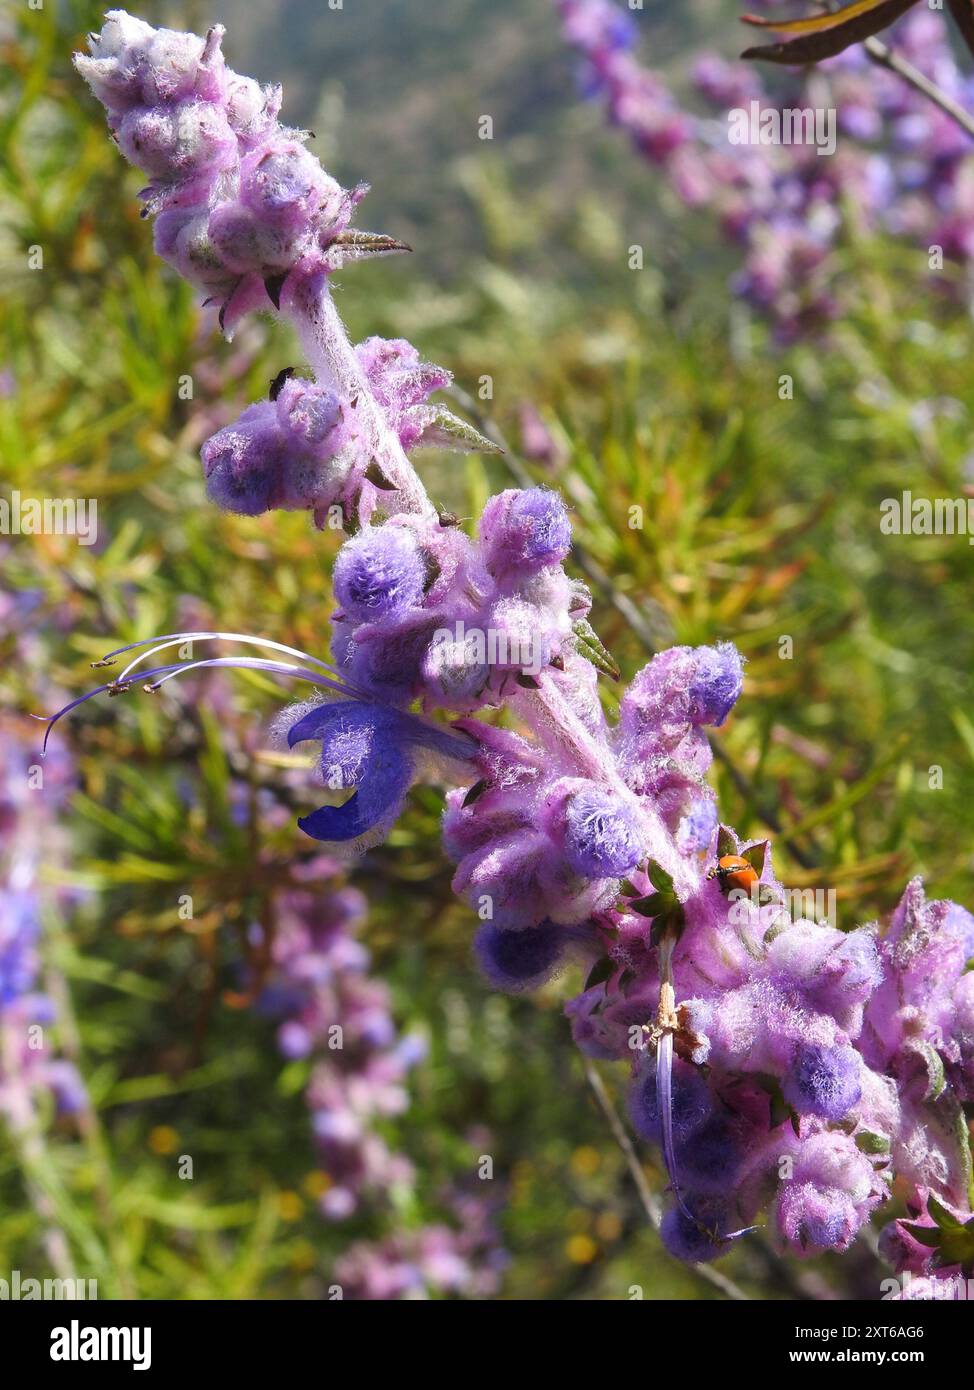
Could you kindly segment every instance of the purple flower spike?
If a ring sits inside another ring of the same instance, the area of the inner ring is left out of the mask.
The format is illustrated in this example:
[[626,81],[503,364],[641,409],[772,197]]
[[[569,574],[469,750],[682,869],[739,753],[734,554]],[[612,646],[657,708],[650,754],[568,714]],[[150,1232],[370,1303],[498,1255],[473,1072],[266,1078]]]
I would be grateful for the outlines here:
[[799,1044],[792,1066],[784,1082],[784,1097],[800,1114],[815,1115],[834,1122],[842,1119],[859,1101],[862,1093],[860,1080],[861,1060],[854,1048],[843,1046],[831,1048],[812,1044]]
[[335,562],[333,581],[334,591],[345,615],[362,622],[399,619],[421,602],[426,577],[425,566],[414,536],[404,528],[392,525],[366,529],[343,546]]
[[642,856],[642,848],[636,812],[609,791],[593,786],[576,792],[569,801],[566,809],[564,850],[570,868],[581,876],[591,878],[622,877],[634,869]]

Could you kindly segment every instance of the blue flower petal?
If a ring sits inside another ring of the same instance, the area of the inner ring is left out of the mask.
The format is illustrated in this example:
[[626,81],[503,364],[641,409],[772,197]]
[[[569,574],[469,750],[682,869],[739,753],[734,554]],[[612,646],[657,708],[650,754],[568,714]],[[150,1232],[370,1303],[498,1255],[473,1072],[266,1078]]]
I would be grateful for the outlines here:
[[324,806],[297,821],[299,828],[315,839],[334,842],[354,839],[380,825],[391,823],[399,813],[413,778],[413,762],[388,738],[380,738],[375,741],[370,758],[358,779],[354,795],[340,807]]
[[288,746],[293,748],[296,743],[322,737],[335,721],[344,715],[354,717],[353,712],[371,708],[351,699],[346,701],[325,701],[317,705],[290,727],[287,737]]

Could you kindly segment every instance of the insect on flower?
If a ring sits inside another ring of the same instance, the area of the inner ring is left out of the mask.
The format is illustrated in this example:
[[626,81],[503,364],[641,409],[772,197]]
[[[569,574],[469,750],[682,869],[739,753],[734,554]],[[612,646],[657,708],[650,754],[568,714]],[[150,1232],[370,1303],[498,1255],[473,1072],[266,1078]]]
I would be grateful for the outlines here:
[[740,890],[749,894],[751,890],[759,881],[759,877],[753,865],[744,857],[737,855],[723,855],[708,872],[708,879],[716,878],[722,891],[727,894],[734,890]]

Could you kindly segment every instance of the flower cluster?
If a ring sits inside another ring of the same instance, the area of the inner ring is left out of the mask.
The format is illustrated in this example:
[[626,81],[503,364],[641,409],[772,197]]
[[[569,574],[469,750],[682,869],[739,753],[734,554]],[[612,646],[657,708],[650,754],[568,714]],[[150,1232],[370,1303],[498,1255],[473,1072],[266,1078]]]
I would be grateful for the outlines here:
[[411,1231],[398,1232],[379,1242],[356,1242],[336,1261],[334,1276],[346,1300],[422,1300],[434,1294],[488,1298],[498,1291],[507,1257],[498,1240],[490,1209],[482,1197],[461,1191],[449,1193],[448,1205],[454,1225],[438,1224]]
[[56,1056],[47,1032],[56,1022],[55,1006],[39,986],[39,950],[45,912],[52,905],[53,891],[41,886],[41,866],[53,867],[60,852],[58,818],[72,785],[72,770],[63,752],[42,767],[32,758],[32,745],[21,730],[6,727],[0,734],[0,1111],[16,1128],[30,1127],[37,1093],[46,1090],[53,1096],[58,1113],[71,1114],[85,1103],[82,1083],[73,1064]]
[[[406,344],[372,339],[353,349],[337,319],[321,261],[288,285],[279,300],[305,343],[315,380],[281,374],[268,401],[213,438],[202,450],[212,496],[241,512],[300,505],[318,514],[337,499],[352,534],[336,558],[332,663],[273,641],[229,632],[176,633],[142,642],[116,679],[69,705],[149,679],[148,690],[200,668],[243,667],[310,682],[320,693],[278,720],[289,745],[319,744],[318,771],[333,800],[298,821],[313,839],[355,850],[385,835],[419,776],[449,781],[443,846],[457,867],[454,884],[481,920],[474,951],[488,980],[504,989],[534,988],[574,958],[589,968],[585,989],[567,1005],[577,1045],[590,1056],[630,1061],[632,1124],[662,1150],[675,1199],[662,1228],[669,1250],[688,1261],[715,1257],[768,1212],[781,1241],[797,1254],[844,1250],[889,1195],[895,1173],[938,1233],[914,1221],[909,1237],[949,1268],[970,1208],[970,1152],[962,1105],[972,1100],[972,918],[954,904],[928,903],[913,882],[885,935],[875,925],[847,933],[793,912],[765,844],[743,844],[718,818],[705,778],[713,755],[706,729],[723,725],[742,691],[743,660],[729,642],[658,653],[621,694],[618,719],[610,725],[597,692],[598,675],[620,675],[588,623],[589,595],[564,572],[572,536],[565,505],[546,488],[503,491],[487,503],[473,539],[432,505],[405,450],[441,431],[469,443],[460,421],[445,425],[426,395],[445,379]],[[353,1207],[363,1187],[389,1180],[388,1155],[363,1143],[360,1116],[399,1104],[405,1056],[389,1034],[384,995],[369,988],[347,924],[359,909],[346,897],[326,906],[297,895],[284,906],[284,929],[274,945],[284,1048],[294,1057],[321,1050],[339,997],[365,1089],[333,1059],[319,1062],[309,1094],[326,1163],[336,1172],[335,1215]],[[807,152],[781,173],[756,149],[718,178],[726,154],[697,157],[694,126],[628,56],[629,30],[606,0],[560,0],[571,35],[589,54],[589,75],[648,153],[678,175],[690,201],[708,176],[729,192],[752,253],[779,213],[806,227],[835,194]],[[115,121],[128,108],[107,84],[124,72],[126,100],[221,102],[216,43],[157,33],[115,14],[94,48],[105,68],[81,67]],[[422,1287],[432,1253],[449,1264],[457,1247],[409,1236],[379,1256],[358,1249],[345,1277],[367,1288],[394,1255],[397,1291]],[[211,640],[230,640],[262,653],[143,665],[163,651]],[[218,142],[193,170],[195,181],[245,179]],[[512,717],[502,726],[472,716],[499,705]],[[170,55],[192,52],[193,95],[180,65]],[[700,80],[716,93],[725,79],[712,64]],[[792,304],[784,316],[794,326],[804,314]]]
[[216,25],[204,37],[153,27],[119,10],[109,12],[100,34],[90,36],[91,56],[77,55],[76,66],[108,113],[110,129],[123,154],[151,180],[141,195],[149,212],[156,213],[155,250],[184,277],[220,303],[223,322],[229,330],[246,311],[279,294],[284,279],[295,270],[304,275],[335,264],[342,253],[334,246],[366,189],[343,190],[304,147],[308,134],[280,126],[281,87],[263,86],[226,68],[221,49],[224,27]]
[[120,11],[109,11],[101,33],[89,35],[91,55],[75,55],[76,66],[104,108],[120,151],[151,179],[142,194],[146,213],[155,213],[155,249],[191,284],[220,306],[220,324],[229,336],[247,311],[280,310],[295,321],[317,376],[311,381],[283,369],[272,387],[270,401],[256,403],[204,444],[202,457],[209,496],[229,511],[251,516],[278,507],[311,511],[318,526],[338,517],[337,523],[368,520],[380,497],[387,511],[418,502],[404,450],[416,446],[490,450],[492,444],[448,410],[428,403],[429,394],[449,384],[451,374],[421,361],[415,347],[402,340],[369,339],[353,350],[329,299],[329,275],[347,261],[409,249],[391,237],[348,228],[367,186],[344,191],[306,148],[307,134],[280,125],[281,89],[239,76],[226,67],[222,53],[223,26],[213,26],[204,37],[153,27]]
[[320,1212],[329,1219],[341,1220],[356,1212],[363,1198],[411,1185],[412,1171],[407,1159],[390,1151],[375,1129],[378,1119],[403,1113],[409,1102],[404,1082],[409,1069],[425,1052],[421,1038],[399,1035],[391,1013],[388,988],[369,976],[369,953],[353,934],[366,913],[365,899],[355,888],[329,886],[327,891],[293,890],[275,897],[275,931],[269,946],[271,968],[258,996],[256,1008],[279,1019],[278,1041],[282,1054],[290,1060],[310,1058],[314,1064],[306,1094],[316,1152],[329,1184],[320,1199]]
[[[757,71],[705,53],[696,58],[689,76],[708,113],[685,110],[662,77],[643,67],[631,52],[639,36],[633,17],[612,0],[556,0],[566,39],[582,56],[581,86],[585,96],[603,103],[612,122],[625,130],[642,157],[663,170],[679,200],[688,208],[710,208],[724,234],[743,249],[744,266],[733,281],[735,291],[771,319],[782,341],[819,330],[838,313],[841,303],[840,243],[846,215],[853,215],[859,230],[883,230],[910,239],[922,249],[924,265],[931,248],[939,247],[945,257],[966,265],[974,249],[970,233],[973,186],[969,162],[970,140],[954,121],[890,71],[872,64],[860,45],[767,89]],[[974,83],[955,63],[944,18],[921,7],[910,12],[892,31],[895,50],[962,107],[973,104]],[[815,142],[772,142],[785,112],[822,111],[836,109],[838,146],[824,158]],[[735,144],[730,112],[744,115],[750,137]],[[824,106],[821,83],[827,78],[832,89]]]
[[363,531],[346,543],[336,559],[333,580],[338,609],[334,617],[333,658],[343,676],[372,697],[400,706],[419,698],[425,707],[441,707],[465,713],[502,701],[519,680],[530,680],[554,661],[564,660],[574,647],[573,624],[584,618],[590,604],[586,591],[570,581],[561,566],[571,544],[571,528],[563,501],[552,491],[536,488],[502,493],[490,500],[480,521],[478,541],[471,541],[450,518],[402,516]]

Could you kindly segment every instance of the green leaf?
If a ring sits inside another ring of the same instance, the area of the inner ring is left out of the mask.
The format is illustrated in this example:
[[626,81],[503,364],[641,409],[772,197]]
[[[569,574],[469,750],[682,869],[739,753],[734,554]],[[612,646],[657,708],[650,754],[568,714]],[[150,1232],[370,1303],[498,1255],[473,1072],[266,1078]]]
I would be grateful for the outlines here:
[[723,826],[719,827],[717,842],[717,855],[718,859],[729,855],[733,855],[737,853],[736,845],[730,831]]
[[752,866],[759,877],[761,876],[764,867],[768,845],[767,840],[742,852],[742,857]]
[[419,447],[437,447],[450,449],[460,452],[503,454],[503,449],[469,423],[445,408],[438,408],[436,416],[424,429],[418,441]]
[[885,1136],[869,1131],[862,1131],[856,1135],[855,1142],[860,1151],[867,1154],[874,1155],[889,1153],[891,1145],[889,1139]]
[[611,976],[615,968],[615,964],[610,956],[602,956],[593,966],[585,983],[585,991],[601,983],[605,983]]
[[965,1229],[965,1223],[961,1221],[940,1202],[933,1194],[928,1197],[927,1210],[940,1230],[957,1232]]
[[652,883],[660,892],[668,894],[675,899],[675,891],[672,877],[655,861],[651,859],[647,861],[646,871]]
[[413,251],[409,245],[389,235],[354,229],[350,229],[338,234],[330,243],[328,251],[338,247],[338,254],[330,258],[339,264],[381,255],[408,252]]
[[586,618],[582,617],[574,619],[572,627],[580,652],[598,670],[615,680],[619,680],[621,675],[620,669]]
[[940,1233],[937,1227],[931,1227],[921,1226],[916,1223],[903,1221],[902,1225],[907,1229],[915,1240],[926,1248],[937,1249],[940,1244]]
[[665,938],[670,937],[678,940],[686,926],[684,909],[678,906],[669,910],[654,918],[650,934],[651,945],[658,947]]
[[661,892],[657,892],[631,901],[627,905],[628,909],[646,917],[655,917],[671,908],[676,900],[672,896]]

